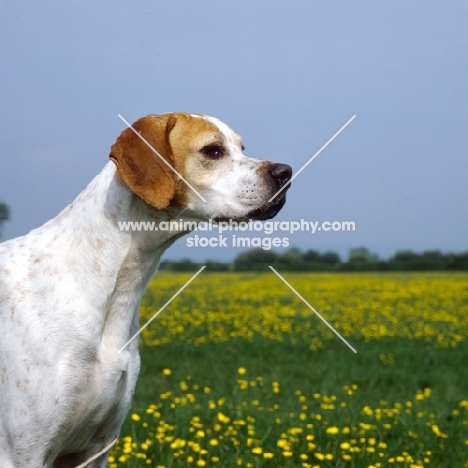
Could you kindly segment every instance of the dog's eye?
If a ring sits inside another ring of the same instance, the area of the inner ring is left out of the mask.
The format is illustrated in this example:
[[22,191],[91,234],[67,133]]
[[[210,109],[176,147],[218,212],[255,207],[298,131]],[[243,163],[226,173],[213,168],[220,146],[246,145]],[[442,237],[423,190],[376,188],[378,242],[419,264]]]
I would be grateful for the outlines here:
[[209,145],[202,148],[201,152],[207,157],[211,159],[218,159],[225,155],[225,151],[224,147],[217,145]]

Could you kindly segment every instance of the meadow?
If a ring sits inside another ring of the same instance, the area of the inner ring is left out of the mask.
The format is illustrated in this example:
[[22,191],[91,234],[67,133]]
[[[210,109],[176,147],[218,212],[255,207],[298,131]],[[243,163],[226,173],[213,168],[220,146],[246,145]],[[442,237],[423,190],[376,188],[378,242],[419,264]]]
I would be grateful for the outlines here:
[[[372,468],[391,467],[468,467],[468,273],[314,274],[285,273],[284,277],[358,351],[356,355],[322,323],[273,273],[219,274],[203,272],[142,332],[140,345],[142,368],[132,407],[119,439],[109,458],[109,468],[232,467]],[[143,325],[192,275],[159,273],[152,281],[142,301],[141,320]]]

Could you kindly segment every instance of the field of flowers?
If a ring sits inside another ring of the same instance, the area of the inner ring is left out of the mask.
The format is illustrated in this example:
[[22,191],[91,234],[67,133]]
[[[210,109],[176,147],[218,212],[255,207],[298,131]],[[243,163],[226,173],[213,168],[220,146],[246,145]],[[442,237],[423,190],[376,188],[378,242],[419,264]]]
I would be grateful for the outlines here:
[[[131,412],[117,444],[109,457],[109,468],[152,466],[159,468],[182,467],[355,467],[468,467],[468,275],[440,273],[408,274],[287,274],[283,275],[308,302],[359,351],[354,355],[274,274],[211,274],[201,273],[144,331],[141,338],[142,370]],[[151,283],[142,303],[141,324],[145,322],[189,279],[191,274],[157,274]]]

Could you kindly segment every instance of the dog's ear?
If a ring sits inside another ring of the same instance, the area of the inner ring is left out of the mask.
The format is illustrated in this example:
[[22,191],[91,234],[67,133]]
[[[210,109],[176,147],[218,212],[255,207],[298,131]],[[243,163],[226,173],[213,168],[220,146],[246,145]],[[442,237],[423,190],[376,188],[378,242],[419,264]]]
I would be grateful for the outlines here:
[[146,143],[130,128],[125,129],[120,135],[112,147],[109,157],[116,165],[118,173],[129,188],[146,202],[157,209],[165,209],[174,197],[176,176],[174,172],[168,165],[174,168],[174,162],[169,139],[169,135],[176,122],[176,116],[169,114],[167,115],[149,115],[136,121],[132,126],[151,146]]

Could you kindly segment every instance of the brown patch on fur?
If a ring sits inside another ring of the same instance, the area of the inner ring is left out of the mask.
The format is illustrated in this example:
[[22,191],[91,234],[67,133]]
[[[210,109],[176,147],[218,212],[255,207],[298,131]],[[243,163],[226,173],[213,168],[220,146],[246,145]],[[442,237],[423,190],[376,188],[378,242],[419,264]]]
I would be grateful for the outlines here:
[[[170,142],[174,157],[175,168],[183,177],[187,179],[186,163],[189,156],[200,151],[203,146],[210,144],[224,144],[223,137],[218,128],[212,123],[205,119],[203,115],[197,116],[193,116],[187,113],[175,113],[174,115],[177,119],[177,123],[174,127],[170,135]],[[176,182],[176,190],[172,205],[177,206],[186,206],[188,202],[188,193],[192,190],[184,181],[179,178]]]
[[[123,131],[111,149],[110,158],[116,164],[118,172],[126,185],[135,193],[148,203],[158,209],[164,209],[170,204],[174,206],[186,206],[188,201],[188,194],[190,187],[173,171],[129,128]],[[223,144],[223,137],[218,128],[202,116],[195,117],[187,113],[178,112],[169,114],[157,115],[149,115],[136,121],[133,126],[164,158],[183,177],[187,180],[186,161],[189,156],[200,151],[203,146],[216,143]]]
[[[128,128],[121,133],[116,142],[111,148],[110,159],[116,164],[119,174],[127,186],[135,193],[148,203],[158,209],[164,209],[170,204],[175,192],[175,174],[148,145],[137,136],[132,129]],[[151,115],[141,118],[134,123],[133,127],[164,159],[171,166],[175,166],[169,141],[169,135],[176,122],[175,118],[170,114],[161,116]]]

